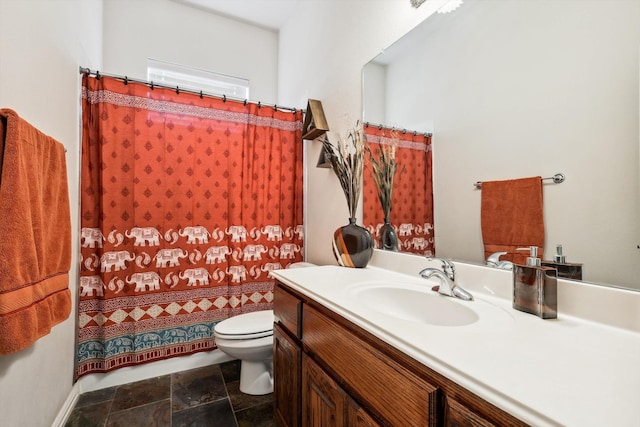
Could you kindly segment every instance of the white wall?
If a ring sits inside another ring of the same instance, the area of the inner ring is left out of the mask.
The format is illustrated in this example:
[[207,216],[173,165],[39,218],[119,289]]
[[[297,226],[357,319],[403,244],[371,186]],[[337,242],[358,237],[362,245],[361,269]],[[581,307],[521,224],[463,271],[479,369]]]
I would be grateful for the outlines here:
[[264,29],[213,14],[169,0],[109,0],[104,2],[104,70],[99,71],[146,80],[147,57],[242,78],[250,79],[250,100],[273,104],[277,101],[277,76],[278,34],[274,31]]
[[[279,50],[279,93],[278,102],[284,105],[305,106],[308,98],[321,100],[330,128],[342,135],[361,118],[361,72],[363,65],[432,13],[443,2],[436,0],[427,1],[418,9],[411,7],[409,0],[334,0],[312,1],[298,1],[294,14],[280,31]],[[348,209],[337,179],[330,169],[315,168],[321,145],[319,141],[306,141],[307,184],[306,205],[306,260],[319,264],[336,264],[331,249],[331,239],[335,229],[348,223]]]
[[[94,0],[59,0],[54,2],[46,0],[0,0],[0,107],[13,109],[33,125],[63,143],[67,150],[67,161],[73,233],[74,255],[77,250],[79,150],[79,63],[99,68],[101,59],[102,2]],[[0,401],[2,426],[50,426],[72,390],[74,354],[77,267],[78,257],[74,256],[70,277],[70,289],[73,296],[73,307],[69,319],[54,327],[50,334],[37,341],[33,346],[12,355],[0,357]]]
[[379,64],[372,62],[367,64],[363,69],[362,76],[362,86],[363,120],[371,124],[388,125],[388,121],[386,117],[387,104],[386,97],[386,86],[387,76],[386,72],[387,68],[385,64]]

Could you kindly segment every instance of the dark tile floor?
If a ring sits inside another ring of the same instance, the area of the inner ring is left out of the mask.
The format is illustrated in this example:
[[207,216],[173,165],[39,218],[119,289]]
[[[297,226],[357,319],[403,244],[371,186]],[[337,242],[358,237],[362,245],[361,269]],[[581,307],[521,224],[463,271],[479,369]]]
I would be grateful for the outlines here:
[[251,396],[239,392],[240,361],[232,361],[226,363],[199,368],[82,394],[67,421],[65,427],[117,427],[121,426],[132,427],[152,426],[157,427],[207,427],[265,427],[276,426],[273,417],[273,394],[262,396]]

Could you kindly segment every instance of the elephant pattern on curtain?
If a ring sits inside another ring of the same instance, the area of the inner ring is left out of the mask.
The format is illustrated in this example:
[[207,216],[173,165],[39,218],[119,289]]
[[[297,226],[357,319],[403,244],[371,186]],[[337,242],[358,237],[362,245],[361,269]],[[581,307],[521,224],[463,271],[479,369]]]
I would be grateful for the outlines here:
[[269,271],[303,260],[302,169],[302,112],[214,98],[105,77],[94,77],[84,74],[82,92],[81,245],[81,267],[78,310],[77,377],[118,368],[216,348],[212,330],[216,323],[235,314],[272,308],[273,284]]
[[[396,147],[395,156],[399,166],[395,176],[392,197],[392,207],[390,215],[390,221],[397,233],[399,250],[429,256],[435,256],[434,231],[431,135],[396,130],[383,127],[366,125],[364,129],[366,142],[374,156],[379,145],[391,145]],[[377,189],[372,176],[372,166],[367,158],[364,165],[363,188],[363,224],[371,232],[379,247],[377,233],[384,223],[384,216],[378,197]]]

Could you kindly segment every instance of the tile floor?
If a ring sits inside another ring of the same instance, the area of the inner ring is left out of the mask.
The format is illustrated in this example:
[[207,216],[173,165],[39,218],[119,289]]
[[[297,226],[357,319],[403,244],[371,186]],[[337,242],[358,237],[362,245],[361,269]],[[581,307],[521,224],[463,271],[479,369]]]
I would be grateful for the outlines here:
[[65,427],[117,427],[121,426],[132,427],[152,426],[157,427],[206,427],[267,427],[276,426],[273,417],[273,394],[262,396],[251,396],[239,392],[239,381],[240,361],[231,361],[226,363],[199,368],[82,394],[67,421]]

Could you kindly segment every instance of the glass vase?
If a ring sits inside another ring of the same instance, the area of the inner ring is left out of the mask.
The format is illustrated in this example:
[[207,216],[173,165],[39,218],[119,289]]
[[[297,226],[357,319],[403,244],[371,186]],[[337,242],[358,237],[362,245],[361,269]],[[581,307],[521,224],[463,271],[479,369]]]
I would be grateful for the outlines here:
[[380,249],[391,251],[398,251],[398,238],[397,234],[388,217],[384,217],[384,223],[378,233]]
[[370,260],[373,254],[374,244],[374,240],[370,232],[366,228],[356,225],[356,218],[350,218],[348,225],[339,228],[334,232],[333,243],[333,253],[339,265],[347,267],[364,268]]

